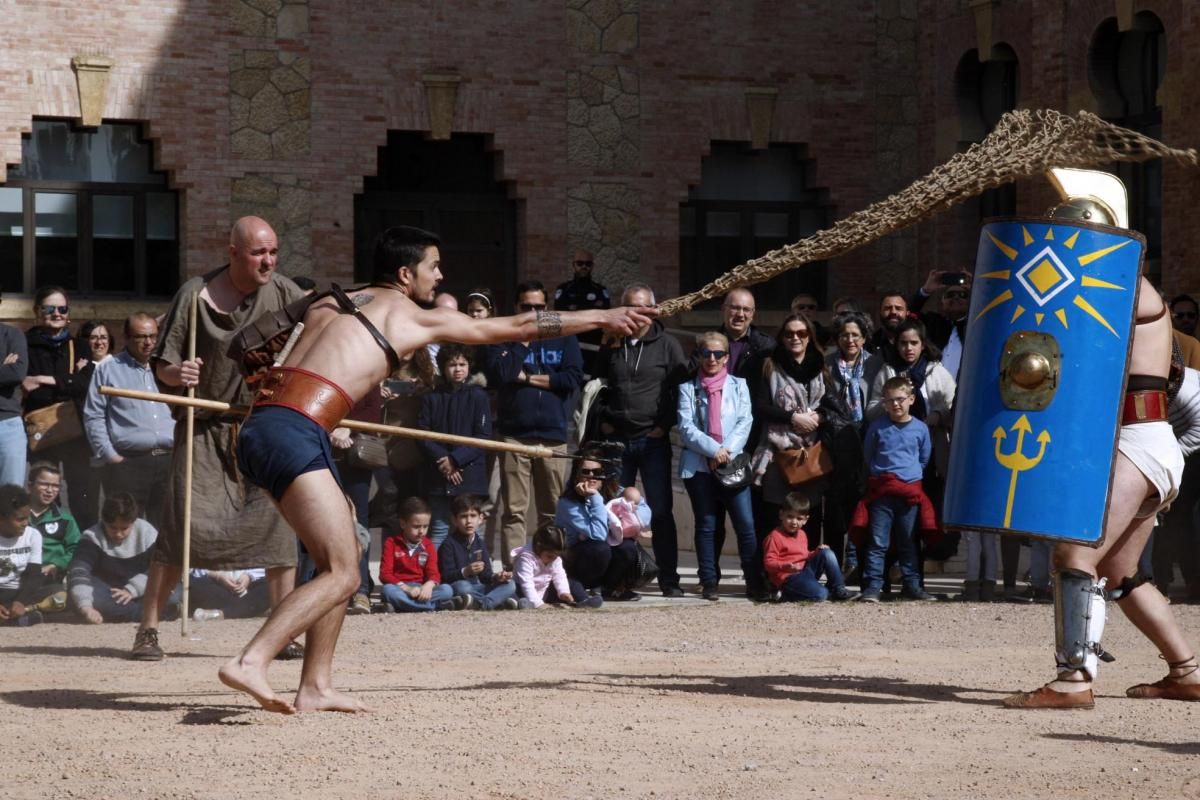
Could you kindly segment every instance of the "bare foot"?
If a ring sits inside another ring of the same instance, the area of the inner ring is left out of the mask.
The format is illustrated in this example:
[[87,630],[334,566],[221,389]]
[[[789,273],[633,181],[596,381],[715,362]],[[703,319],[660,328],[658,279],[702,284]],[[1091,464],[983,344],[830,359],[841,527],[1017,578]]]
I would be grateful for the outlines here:
[[239,657],[234,657],[219,670],[219,678],[227,686],[250,695],[266,710],[274,713],[291,714],[296,713],[296,708],[286,701],[278,697],[271,689],[266,679],[265,669],[249,667],[242,664]]
[[295,701],[295,710],[300,711],[332,711],[350,713],[373,713],[374,709],[365,705],[347,694],[331,688],[323,690],[302,688],[297,693]]

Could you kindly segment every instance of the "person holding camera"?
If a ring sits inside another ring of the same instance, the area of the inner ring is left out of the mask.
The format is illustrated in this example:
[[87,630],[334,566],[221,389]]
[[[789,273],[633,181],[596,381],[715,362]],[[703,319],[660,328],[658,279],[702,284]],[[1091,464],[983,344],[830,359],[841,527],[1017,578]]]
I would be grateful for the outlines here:
[[[958,371],[965,339],[967,316],[969,311],[972,276],[971,271],[951,271],[932,269],[929,273],[925,282],[908,300],[909,309],[918,316],[925,326],[930,341],[942,352],[942,364],[954,379],[958,379]],[[940,289],[940,312],[922,312],[923,308],[930,297]]]

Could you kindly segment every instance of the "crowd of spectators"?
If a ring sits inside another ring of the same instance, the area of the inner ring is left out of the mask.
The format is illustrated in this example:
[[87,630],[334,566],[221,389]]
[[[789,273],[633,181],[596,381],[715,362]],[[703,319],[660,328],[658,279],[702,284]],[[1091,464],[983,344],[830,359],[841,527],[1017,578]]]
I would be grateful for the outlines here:
[[[673,482],[678,477],[692,508],[699,595],[719,600],[726,524],[732,525],[745,592],[755,600],[878,602],[898,581],[900,599],[928,600],[922,565],[954,553],[958,539],[938,530],[970,291],[970,274],[932,271],[917,292],[884,291],[874,320],[853,298],[839,298],[825,314],[811,294],[800,294],[774,331],[757,328],[754,292],[736,288],[723,299],[720,326],[691,337],[657,322],[623,340],[558,338],[468,348],[450,343],[420,351],[351,412],[355,419],[415,426],[431,432],[550,448],[552,459],[435,440],[384,440],[338,427],[330,441],[361,531],[384,529],[380,573],[371,576],[364,551],[361,585],[350,602],[351,613],[541,608],[564,603],[582,607],[637,600],[653,574],[664,597],[681,597]],[[54,613],[92,623],[139,618],[173,453],[176,423],[166,405],[100,395],[100,385],[157,391],[152,361],[161,321],[146,313],[132,314],[118,337],[100,321],[87,321],[72,335],[67,292],[47,286],[34,296],[35,324],[25,334],[0,325],[0,624],[31,625]],[[1032,541],[1027,589],[1017,589],[1021,539],[968,530],[964,535],[967,569],[963,600],[1049,601],[1050,547]],[[1190,600],[1200,600],[1200,562],[1195,541],[1198,465],[1189,462],[1183,495],[1163,521],[1143,562],[1165,593],[1179,563]],[[192,571],[193,603],[231,617],[262,614],[271,603],[263,569]],[[610,306],[609,291],[592,278],[592,253],[576,252],[573,278],[552,293],[535,280],[516,286],[514,311]],[[45,445],[26,437],[22,416],[58,404],[78,418],[76,435]],[[1184,294],[1170,304],[1184,361],[1198,368],[1197,303]],[[459,299],[444,294],[438,301],[479,319],[500,313],[491,290],[480,286]],[[620,293],[620,304],[653,307],[653,287],[633,282]],[[311,580],[316,570],[300,548],[298,581]],[[372,608],[369,598],[378,579],[381,600]]]

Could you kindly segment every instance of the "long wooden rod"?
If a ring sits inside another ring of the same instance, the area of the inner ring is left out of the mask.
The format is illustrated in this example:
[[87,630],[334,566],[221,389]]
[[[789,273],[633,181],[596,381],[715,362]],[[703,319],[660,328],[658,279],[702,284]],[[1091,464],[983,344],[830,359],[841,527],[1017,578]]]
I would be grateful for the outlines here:
[[[526,445],[429,431],[348,419],[343,419],[337,425],[356,431],[406,438],[432,440],[452,445],[471,446],[486,450],[517,453],[533,458],[571,458],[541,445]],[[99,388],[100,393],[108,396],[156,402],[196,409],[232,414],[247,415],[251,408],[244,406],[235,406],[224,402],[106,386]]]
[[[195,407],[188,407],[186,412],[185,457],[183,521],[182,590],[181,635],[186,638],[188,634],[190,606],[190,558],[193,484],[194,446],[194,425]],[[194,361],[196,356],[197,323],[200,292],[196,291],[193,295],[189,313],[188,360]],[[195,386],[189,386],[187,390],[187,399],[195,399]],[[146,602],[155,602],[155,598],[148,598]]]

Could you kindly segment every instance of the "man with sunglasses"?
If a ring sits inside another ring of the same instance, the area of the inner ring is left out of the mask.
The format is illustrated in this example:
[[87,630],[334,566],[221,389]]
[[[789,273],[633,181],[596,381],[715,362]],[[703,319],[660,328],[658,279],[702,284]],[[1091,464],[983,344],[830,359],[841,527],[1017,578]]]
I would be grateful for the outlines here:
[[1192,337],[1196,336],[1197,325],[1200,308],[1195,299],[1185,293],[1173,298],[1170,303],[1170,310],[1174,329]]
[[[929,273],[925,282],[908,300],[909,310],[917,315],[925,327],[930,341],[942,351],[942,364],[956,380],[965,340],[967,316],[969,310],[972,272],[968,270],[958,271],[932,269]],[[922,312],[925,302],[939,289],[941,293],[941,312]]]
[[158,387],[149,362],[158,341],[158,324],[152,315],[139,311],[128,318],[124,326],[125,350],[97,365],[83,408],[83,426],[94,456],[102,463],[101,484],[106,497],[128,492],[137,501],[141,516],[157,529],[161,527],[163,505],[171,463],[175,424],[167,404],[112,397],[100,394],[99,387],[106,386],[154,392]]
[[[485,370],[490,387],[499,391],[499,404],[494,424],[504,441],[549,447],[558,453],[566,454],[567,428],[572,397],[583,381],[583,363],[579,343],[573,335],[536,340],[488,345]],[[506,452],[501,455],[501,494],[503,505],[498,552],[505,563],[510,557],[510,549],[522,545],[528,538],[527,533],[554,521],[557,502],[566,483],[562,462],[555,459],[532,459],[526,456]],[[517,286],[517,313],[544,312],[547,308],[545,287],[538,281],[526,281]],[[526,518],[531,492],[536,504],[538,524],[528,526]]]
[[21,385],[27,374],[28,358],[26,339],[23,333],[13,326],[0,323],[0,485],[21,485],[24,481],[27,453],[27,439],[22,419]]
[[[555,310],[608,309],[611,305],[611,298],[607,288],[593,279],[594,257],[589,250],[580,249],[575,251],[572,263],[573,275],[572,280],[560,284],[554,294],[554,306]],[[601,340],[600,331],[589,331],[576,337],[583,347],[583,369],[587,376],[594,375],[595,369],[596,352]]]

